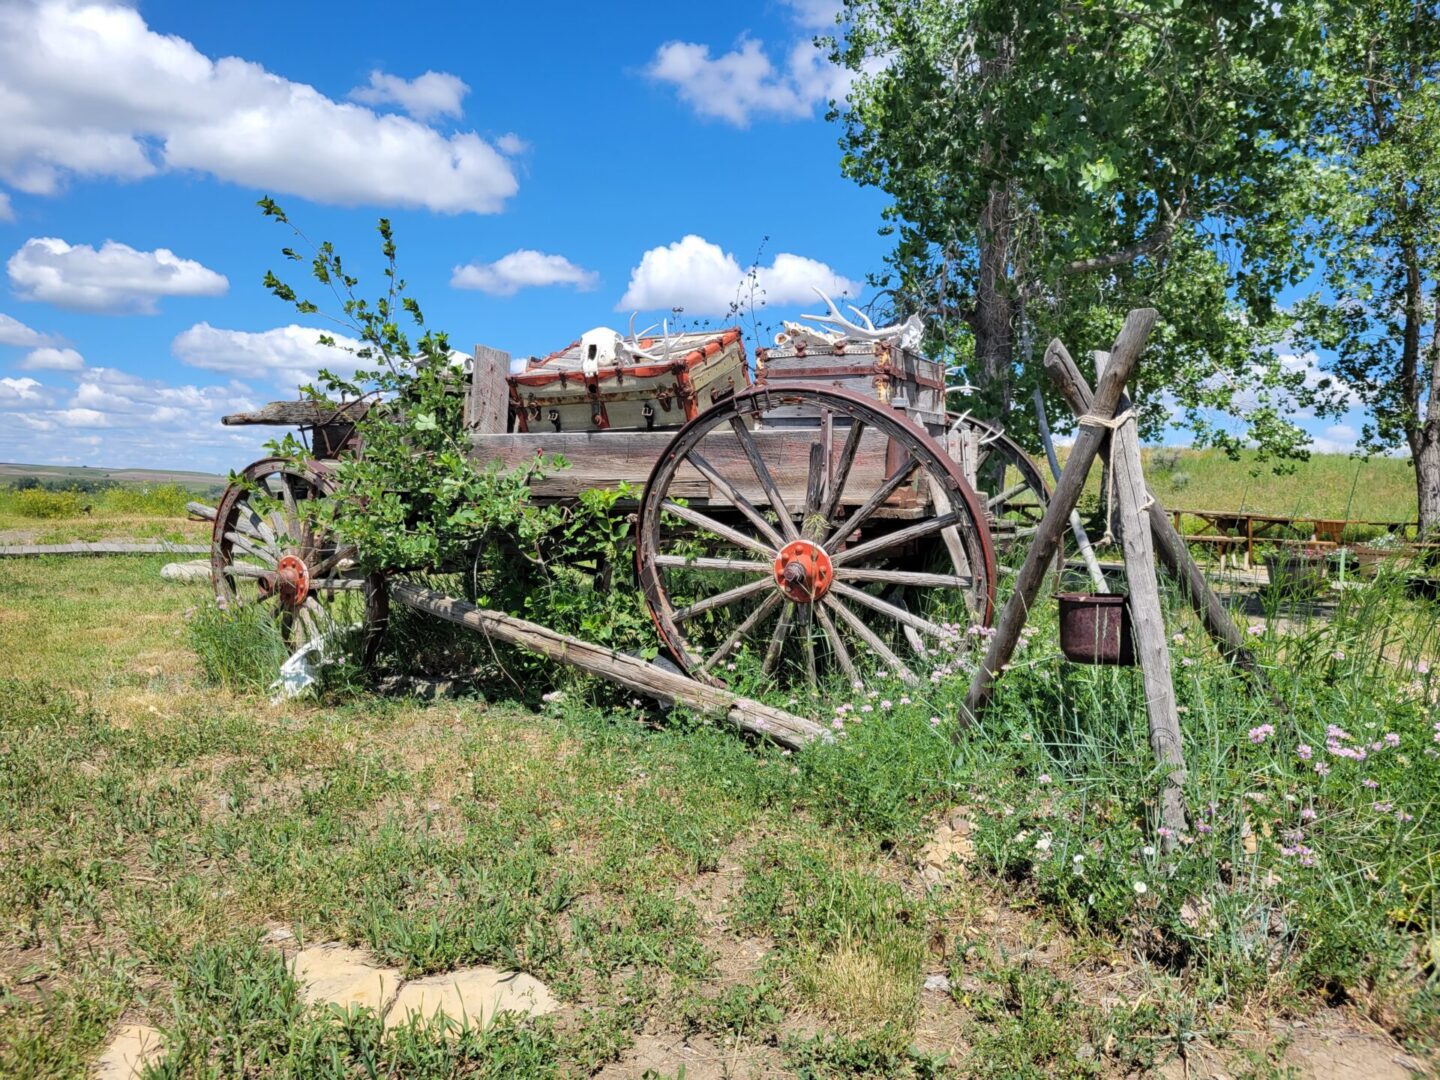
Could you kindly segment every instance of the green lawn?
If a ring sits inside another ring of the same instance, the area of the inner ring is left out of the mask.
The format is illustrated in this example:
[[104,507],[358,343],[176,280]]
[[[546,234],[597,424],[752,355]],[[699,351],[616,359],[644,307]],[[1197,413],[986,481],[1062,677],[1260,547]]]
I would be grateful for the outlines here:
[[[187,642],[186,613],[206,603],[206,587],[159,582],[160,558],[0,561],[0,1076],[81,1076],[120,1022],[149,1022],[166,1034],[165,1076],[586,1076],[605,1066],[693,1076],[1105,1076],[1141,1073],[1178,1056],[1218,1055],[1232,1073],[1279,1077],[1304,1041],[1341,1029],[1377,1055],[1424,1054],[1440,1033],[1435,985],[1440,777],[1419,666],[1435,656],[1435,625],[1397,635],[1390,617],[1401,604],[1412,628],[1426,609],[1378,591],[1316,623],[1291,611],[1247,615],[1283,709],[1216,663],[1189,620],[1175,615],[1178,690],[1185,713],[1194,830],[1172,858],[1153,852],[1143,694],[1135,671],[1082,669],[1057,660],[1048,610],[979,731],[948,741],[963,677],[912,688],[887,684],[797,707],[829,719],[850,703],[836,741],[790,755],[561,677],[567,699],[542,708],[475,697],[427,704],[360,693],[285,705],[206,684]],[[412,976],[481,963],[520,969],[546,982],[562,1011],[449,1039],[436,1029],[383,1036],[375,1014],[306,1011],[281,956],[262,939],[279,927],[307,942],[348,941]],[[1303,742],[1324,762],[1327,722],[1349,728],[1344,746],[1400,741],[1320,776],[1296,751]]]

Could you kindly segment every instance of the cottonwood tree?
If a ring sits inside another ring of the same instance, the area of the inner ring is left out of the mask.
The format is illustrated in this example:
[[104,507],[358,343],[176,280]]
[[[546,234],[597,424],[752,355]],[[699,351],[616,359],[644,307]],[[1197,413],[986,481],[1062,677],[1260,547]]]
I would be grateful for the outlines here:
[[[1046,337],[1056,332],[1081,349],[1110,341],[1127,307],[1153,303],[1165,318],[1139,374],[1142,430],[1153,435],[1181,410],[1200,439],[1237,449],[1248,435],[1265,450],[1299,454],[1308,439],[1287,418],[1283,403],[1310,394],[1302,372],[1285,370],[1271,348],[1283,330],[1272,303],[1278,291],[1307,272],[1292,234],[1305,184],[1296,149],[1307,120],[1305,81],[1293,62],[1314,40],[1310,8],[1261,0],[1209,2],[974,0],[846,0],[844,40],[834,45],[834,59],[856,73],[852,94],[835,112],[843,120],[843,172],[890,195],[886,228],[897,237],[883,284],[896,310],[926,314],[934,329],[929,347],[963,357],[986,407],[1002,415],[1034,385],[1045,385],[1038,361]],[[1249,432],[1211,423],[1210,410],[1232,406],[1243,399]]]
[[1334,353],[1327,367],[1369,412],[1360,445],[1367,451],[1384,451],[1407,445],[1415,468],[1418,516],[1423,531],[1440,530],[1440,7],[1434,4],[1364,0],[1346,4],[1327,25],[1323,57],[1316,69],[1319,104],[1312,148],[1323,165],[1328,208],[1315,222],[1325,253],[1325,290],[1300,307],[1305,341]]

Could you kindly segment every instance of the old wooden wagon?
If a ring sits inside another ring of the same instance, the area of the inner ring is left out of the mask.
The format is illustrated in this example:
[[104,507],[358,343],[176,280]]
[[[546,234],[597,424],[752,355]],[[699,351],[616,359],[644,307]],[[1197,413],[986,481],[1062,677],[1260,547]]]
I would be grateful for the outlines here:
[[[570,466],[535,478],[532,497],[545,502],[576,500],[587,488],[634,489],[615,512],[634,515],[634,573],[670,657],[696,679],[721,683],[738,668],[801,684],[839,676],[855,681],[879,666],[913,680],[968,629],[991,618],[997,571],[996,554],[1034,532],[1049,494],[1030,458],[996,427],[946,408],[945,371],[913,350],[908,328],[856,326],[836,314],[838,332],[792,325],[749,364],[737,330],[594,339],[591,335],[511,376],[507,354],[479,346],[468,374],[465,419],[475,463],[517,467],[544,455],[561,455]],[[273,608],[295,646],[341,622],[360,621],[378,633],[386,618],[386,580],[360,571],[356,553],[312,532],[299,505],[328,494],[335,458],[356,450],[354,427],[363,406],[283,402],[225,418],[224,424],[293,424],[308,433],[316,458],[303,464],[272,457],[248,466],[217,507],[212,548],[214,586],[223,603],[258,601]]]

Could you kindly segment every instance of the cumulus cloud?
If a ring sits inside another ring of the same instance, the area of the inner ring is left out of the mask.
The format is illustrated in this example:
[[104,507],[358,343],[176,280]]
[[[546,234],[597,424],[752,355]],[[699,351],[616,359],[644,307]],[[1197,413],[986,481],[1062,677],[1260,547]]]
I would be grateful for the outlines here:
[[214,328],[207,322],[201,322],[180,333],[172,342],[171,354],[190,366],[241,377],[267,378],[278,387],[290,389],[313,381],[321,367],[343,374],[351,373],[364,363],[345,350],[362,348],[359,340],[332,334],[336,346],[319,344],[320,330],[295,324],[258,332]]
[[0,345],[28,348],[57,344],[60,339],[55,336],[38,332],[10,316],[0,313]]
[[378,70],[371,71],[368,85],[353,89],[347,96],[352,100],[375,106],[395,105],[418,120],[427,121],[439,116],[459,117],[462,113],[462,101],[470,87],[455,75],[430,70],[410,81]]
[[521,248],[487,264],[473,263],[455,267],[451,279],[451,287],[477,290],[499,296],[512,296],[523,288],[568,285],[585,292],[595,288],[599,280],[598,273],[579,267],[563,256]]
[[678,97],[702,117],[720,120],[744,129],[754,118],[805,119],[814,115],[816,107],[844,97],[850,85],[850,73],[834,64],[808,39],[795,42],[781,66],[773,62],[760,41],[742,37],[731,51],[712,57],[709,45],[672,40],[659,48],[645,71],[650,78],[673,87]]
[[0,408],[11,408],[18,405],[41,404],[48,400],[44,387],[35,379],[28,377],[5,377],[0,379]]
[[[445,135],[410,117],[378,113],[364,105],[334,101],[307,84],[294,82],[238,57],[211,59],[181,37],[154,32],[135,8],[103,0],[41,0],[37,3],[0,3],[0,180],[25,193],[52,194],[71,176],[138,179],[166,170],[193,170],[248,187],[299,195],[322,203],[420,207],[445,213],[498,211],[519,186],[506,158],[473,131]],[[414,100],[448,105],[433,79]]]
[[[632,271],[628,289],[617,305],[616,310],[682,308],[690,314],[723,314],[742,297],[742,285],[748,293],[747,274],[733,254],[697,235],[691,234],[676,242],[649,249]],[[789,253],[779,253],[770,265],[756,267],[756,283],[766,302],[772,305],[813,301],[815,287],[834,297],[844,295],[857,296],[862,286],[842,276],[822,262]]]
[[47,301],[62,307],[91,312],[155,314],[157,298],[168,296],[217,296],[228,290],[228,279],[196,261],[181,258],[165,248],[147,252],[108,240],[98,250],[88,245],[71,245],[60,238],[42,237],[29,240],[10,258],[7,268],[13,291],[23,299]]
[[79,371],[85,367],[83,356],[73,348],[41,347],[31,351],[16,365],[23,370]]

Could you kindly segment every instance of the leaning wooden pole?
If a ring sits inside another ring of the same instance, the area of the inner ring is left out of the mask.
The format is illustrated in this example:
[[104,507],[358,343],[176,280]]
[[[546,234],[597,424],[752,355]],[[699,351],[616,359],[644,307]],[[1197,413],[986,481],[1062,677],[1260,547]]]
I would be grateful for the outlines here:
[[[1110,591],[1078,512],[1072,509],[1069,521],[1072,532],[1096,593],[1105,594]],[[1061,472],[1050,429],[1041,390],[1036,387],[1033,397],[1039,431],[1053,479],[1058,481]]]
[[[1114,487],[1124,558],[1133,638],[1145,689],[1149,740],[1153,755],[1166,774],[1160,790],[1160,812],[1162,847],[1167,851],[1173,850],[1187,823],[1184,798],[1185,768],[1182,737],[1174,689],[1152,534],[1146,510],[1153,504],[1144,480],[1137,427],[1132,414],[1129,421],[1118,424],[1111,435],[1109,465],[1114,475]],[[1117,407],[1117,417],[1129,414],[1131,402],[1122,394]]]
[[[1174,527],[1164,506],[1147,491],[1149,501],[1148,514],[1155,551],[1161,562],[1174,579],[1224,656],[1235,665],[1249,672],[1259,674],[1254,655],[1245,645],[1240,630],[1211,587],[1191,555],[1187,546]],[[1075,415],[1081,417],[1091,410],[1093,397],[1091,389],[1061,342],[1054,340],[1044,355],[1044,364]]]
[[[998,620],[987,651],[971,683],[960,718],[963,725],[973,723],[990,699],[999,673],[1012,656],[1029,613],[1040,591],[1046,570],[1078,501],[1092,463],[1109,432],[1102,424],[1081,424],[1066,464],[1018,574],[1013,591]],[[1105,419],[1112,417],[1130,374],[1158,317],[1154,309],[1131,310],[1112,350],[1112,362],[1102,378],[1090,414]]]
[[744,731],[770,739],[794,749],[822,735],[825,729],[815,722],[735,694],[722,688],[703,684],[677,673],[666,671],[636,658],[546,628],[537,624],[477,606],[410,583],[396,582],[389,588],[392,599],[411,608],[478,631],[490,637],[598,675],[646,695],[674,700],[709,716],[724,719]]

